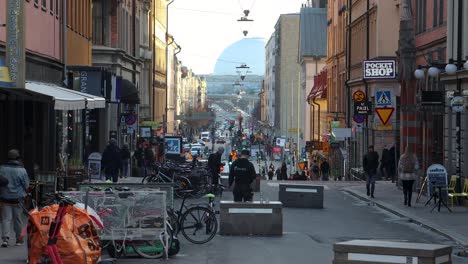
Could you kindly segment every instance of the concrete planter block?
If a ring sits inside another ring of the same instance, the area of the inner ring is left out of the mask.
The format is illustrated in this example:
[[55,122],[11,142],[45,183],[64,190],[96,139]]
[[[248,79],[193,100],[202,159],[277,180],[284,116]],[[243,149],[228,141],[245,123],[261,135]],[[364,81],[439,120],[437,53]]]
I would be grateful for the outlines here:
[[282,203],[275,201],[266,203],[257,201],[253,202],[245,202],[247,203],[228,201],[221,201],[220,206],[220,235],[236,235],[240,236],[244,235],[277,236],[282,236],[283,231]]
[[352,264],[357,263],[361,264],[370,263],[400,263],[404,264],[408,263],[423,264],[451,264],[452,262],[451,258],[452,248],[451,246],[432,244],[397,242],[370,240],[353,240],[344,242],[337,243],[333,244],[334,256],[333,264]]
[[279,200],[283,203],[284,207],[307,208],[311,208],[322,209],[324,201],[324,187],[322,186],[311,185],[297,184],[286,184],[279,183]]

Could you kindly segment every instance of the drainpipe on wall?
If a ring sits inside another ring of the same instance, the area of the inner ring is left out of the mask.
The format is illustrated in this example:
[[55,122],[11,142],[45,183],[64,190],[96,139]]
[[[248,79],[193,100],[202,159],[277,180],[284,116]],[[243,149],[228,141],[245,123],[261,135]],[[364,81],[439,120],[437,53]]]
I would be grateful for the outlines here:
[[[367,0],[366,7],[366,60],[369,60],[369,54],[370,34],[370,30],[369,26],[370,26],[369,16],[369,12],[370,0]],[[369,125],[368,118],[366,118],[365,141],[365,143],[363,147],[362,153],[366,153],[367,148],[369,145]],[[363,80],[365,87],[366,98],[368,99],[370,97],[369,94],[369,86],[367,80],[363,78]]]
[[[168,61],[169,45],[173,43],[171,42],[170,44],[166,44],[166,88],[165,90],[166,94],[165,107],[165,114],[164,127],[163,125],[164,130],[164,134],[168,133],[167,132],[168,114],[168,85],[167,87],[168,81],[168,70],[167,65]],[[169,33],[169,6],[176,0],[172,0],[167,4],[166,9],[166,35],[165,33],[166,39],[166,43]]]
[[62,27],[63,34],[62,37],[62,43],[63,49],[62,47],[63,55],[62,53],[63,59],[63,81],[65,86],[68,87],[67,65],[67,57],[66,59],[67,53],[67,0],[62,0],[62,22],[63,20]]
[[[352,109],[350,100],[352,100],[351,95],[351,87],[349,84],[351,77],[351,49],[352,45],[351,40],[351,33],[352,11],[352,5],[351,0],[348,0],[347,3],[348,10],[347,37],[346,63],[347,64],[346,69],[346,74],[347,78],[345,82],[347,98],[346,103],[347,103],[346,107],[347,117],[347,127],[351,127],[352,123],[351,124]],[[351,138],[347,138],[346,140],[348,147],[347,146],[348,156],[348,161],[350,161],[351,153]],[[350,172],[351,166],[356,167],[356,164],[351,165],[351,162],[348,162],[349,165],[347,174],[350,178]],[[355,153],[352,157],[356,157]],[[353,159],[356,161],[356,158]]]
[[319,105],[316,101],[316,98],[314,98],[312,102],[317,106],[317,119],[318,123],[317,121],[318,137],[318,141],[320,141],[320,120],[321,122],[320,115],[320,110],[321,112],[320,103]]

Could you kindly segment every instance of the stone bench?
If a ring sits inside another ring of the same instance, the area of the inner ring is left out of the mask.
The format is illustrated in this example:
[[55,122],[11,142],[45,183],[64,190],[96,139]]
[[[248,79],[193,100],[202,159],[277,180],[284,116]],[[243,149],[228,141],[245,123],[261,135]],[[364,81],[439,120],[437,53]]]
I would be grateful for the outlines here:
[[282,235],[283,230],[282,203],[277,201],[268,202],[261,202],[257,201],[251,202],[245,202],[221,201],[220,206],[220,235],[249,235],[278,236]]
[[279,200],[283,203],[284,207],[307,208],[315,208],[319,209],[323,208],[324,194],[324,186],[309,185],[301,184],[297,184],[279,183]]
[[451,259],[452,247],[444,245],[415,243],[368,240],[353,240],[351,241],[337,243],[333,244],[334,256],[333,264],[360,264],[371,263],[375,264],[400,263],[404,264],[408,263],[419,264],[448,264],[452,263]]

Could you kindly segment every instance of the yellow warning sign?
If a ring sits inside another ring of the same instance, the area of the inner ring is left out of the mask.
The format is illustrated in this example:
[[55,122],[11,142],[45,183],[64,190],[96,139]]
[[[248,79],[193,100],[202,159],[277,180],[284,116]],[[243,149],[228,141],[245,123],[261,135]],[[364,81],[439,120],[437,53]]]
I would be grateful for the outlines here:
[[393,126],[391,125],[378,125],[377,128],[377,130],[382,131],[386,131],[393,130]]
[[394,108],[392,107],[390,108],[375,108],[375,110],[377,114],[383,125],[386,125],[394,111]]

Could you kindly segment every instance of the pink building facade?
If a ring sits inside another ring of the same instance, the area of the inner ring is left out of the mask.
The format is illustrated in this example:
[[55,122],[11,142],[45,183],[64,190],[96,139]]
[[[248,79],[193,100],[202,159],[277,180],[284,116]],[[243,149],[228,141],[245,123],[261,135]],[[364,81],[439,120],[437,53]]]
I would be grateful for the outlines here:
[[[43,1],[38,1],[37,5],[34,0],[24,2],[25,24],[25,42],[27,62],[26,67],[26,80],[32,80],[60,84],[62,79],[62,48],[61,11],[60,1],[44,1],[46,5],[42,6]],[[6,27],[0,27],[0,58],[5,58]],[[6,23],[6,9],[7,1],[0,1],[0,24]]]

